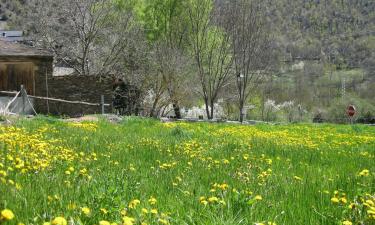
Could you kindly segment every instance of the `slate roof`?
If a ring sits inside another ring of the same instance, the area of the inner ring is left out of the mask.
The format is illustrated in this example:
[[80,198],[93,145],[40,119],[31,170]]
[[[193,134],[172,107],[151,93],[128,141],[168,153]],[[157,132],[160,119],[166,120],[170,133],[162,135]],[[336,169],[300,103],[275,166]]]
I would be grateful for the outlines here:
[[42,49],[34,48],[33,47],[18,43],[12,42],[7,41],[1,38],[0,39],[0,57],[27,57],[48,58],[52,58],[53,54],[50,52]]

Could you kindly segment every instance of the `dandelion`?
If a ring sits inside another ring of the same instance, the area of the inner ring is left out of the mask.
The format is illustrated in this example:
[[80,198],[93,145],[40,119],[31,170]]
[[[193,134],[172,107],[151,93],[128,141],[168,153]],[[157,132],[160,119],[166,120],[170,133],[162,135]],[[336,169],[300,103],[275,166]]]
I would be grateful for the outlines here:
[[340,198],[340,202],[344,204],[348,203],[347,202],[347,199],[345,197],[341,197],[343,198]]
[[63,217],[55,217],[57,218],[53,219],[51,224],[54,225],[67,225],[67,222],[65,218]]
[[366,169],[362,170],[359,174],[359,176],[365,177],[369,176],[370,172],[368,169]]
[[156,214],[154,215],[158,214],[158,213],[157,209],[151,209],[150,213],[151,211],[151,214]]
[[262,200],[262,196],[260,195],[256,195],[254,199],[258,201],[261,201]]
[[158,221],[160,224],[167,225],[169,224],[168,220],[165,219],[161,219],[161,217]]
[[8,209],[4,209],[3,211],[2,209],[0,216],[0,220],[6,220],[4,221],[12,220],[14,217],[14,215],[12,211]]
[[352,225],[352,222],[348,220],[346,220],[342,222],[342,225]]
[[151,197],[148,201],[151,205],[155,205],[157,203],[157,199],[153,197]]
[[84,215],[89,216],[91,212],[90,208],[86,207],[83,207],[81,210]]
[[339,199],[335,197],[333,197],[332,199],[331,197],[331,202],[334,203],[339,203]]
[[217,197],[213,196],[209,198],[208,197],[208,201],[211,203],[220,201],[219,200]]
[[137,206],[138,205],[140,204],[140,200],[136,199],[133,200],[129,203],[128,207],[132,209],[135,209]]
[[126,216],[124,217],[123,218],[123,225],[134,225],[135,221],[135,219],[131,217]]
[[369,206],[374,206],[375,205],[373,201],[369,199],[367,201],[366,199],[366,204]]
[[219,184],[219,188],[224,191],[224,190],[228,189],[229,185],[225,183],[220,185]]
[[106,215],[107,213],[108,215],[108,210],[104,208],[101,208],[100,210],[102,214]]
[[111,225],[110,222],[103,220],[101,221],[99,221],[99,225]]

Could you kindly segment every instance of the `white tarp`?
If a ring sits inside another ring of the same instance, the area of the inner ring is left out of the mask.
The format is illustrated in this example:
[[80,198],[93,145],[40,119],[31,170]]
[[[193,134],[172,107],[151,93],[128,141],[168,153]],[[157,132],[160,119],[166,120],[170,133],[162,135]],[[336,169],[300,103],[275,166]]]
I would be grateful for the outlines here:
[[[9,108],[9,112],[13,113],[20,114],[22,113],[23,107],[22,97],[18,97],[10,106]],[[0,112],[4,112],[3,111],[11,100],[14,98],[12,97],[0,97]],[[33,114],[33,110],[29,103],[27,99],[25,99],[25,113],[28,114]],[[30,101],[33,105],[33,99],[30,99]]]

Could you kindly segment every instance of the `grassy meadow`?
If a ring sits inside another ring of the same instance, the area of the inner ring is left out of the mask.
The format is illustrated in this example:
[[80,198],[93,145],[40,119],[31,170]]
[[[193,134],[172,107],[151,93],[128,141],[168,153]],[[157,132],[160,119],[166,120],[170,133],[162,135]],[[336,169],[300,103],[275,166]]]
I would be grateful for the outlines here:
[[340,225],[375,224],[375,127],[355,125],[314,125],[310,124],[245,126],[228,124],[190,123],[161,123],[155,120],[127,118],[120,124],[114,124],[104,121],[75,123],[40,117],[33,120],[21,120],[11,126],[0,126],[0,224],[34,224],[47,225],[84,224],[115,225],[177,224],[230,225],[234,224],[295,225]]

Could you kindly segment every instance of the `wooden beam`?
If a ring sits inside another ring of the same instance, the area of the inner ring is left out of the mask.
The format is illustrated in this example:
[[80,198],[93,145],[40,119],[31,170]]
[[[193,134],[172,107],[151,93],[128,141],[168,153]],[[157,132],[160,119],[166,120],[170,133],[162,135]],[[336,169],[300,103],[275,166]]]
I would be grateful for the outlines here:
[[[70,101],[61,99],[57,99],[53,98],[45,97],[36,96],[28,95],[29,98],[44,100],[48,100],[58,102],[73,104],[79,104],[93,106],[100,106],[103,104],[97,103],[92,103],[80,101]],[[0,93],[12,95],[15,95],[19,92],[5,91],[0,91]],[[110,104],[104,104],[104,106],[110,106]]]

